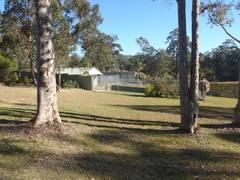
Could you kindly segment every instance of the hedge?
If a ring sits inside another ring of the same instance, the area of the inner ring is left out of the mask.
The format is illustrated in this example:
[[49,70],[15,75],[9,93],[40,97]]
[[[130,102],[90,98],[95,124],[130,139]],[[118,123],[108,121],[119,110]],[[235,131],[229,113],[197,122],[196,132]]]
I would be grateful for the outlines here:
[[238,91],[239,85],[238,87],[238,82],[211,82],[210,84],[211,88],[209,94],[213,96],[225,97],[232,98],[237,98],[238,96]]

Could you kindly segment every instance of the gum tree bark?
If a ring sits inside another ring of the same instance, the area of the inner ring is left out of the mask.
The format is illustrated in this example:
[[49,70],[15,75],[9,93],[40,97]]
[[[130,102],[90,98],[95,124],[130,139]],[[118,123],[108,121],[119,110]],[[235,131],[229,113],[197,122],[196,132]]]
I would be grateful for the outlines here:
[[37,81],[38,79],[37,88],[37,114],[33,122],[35,127],[48,123],[61,123],[61,120],[59,114],[57,98],[57,91],[55,71],[55,61],[53,44],[52,39],[53,34],[52,27],[51,22],[52,24],[52,16],[50,10],[51,0],[35,0],[36,15],[37,33],[37,75]]
[[197,128],[198,112],[199,107],[198,109],[199,85],[199,27],[200,7],[200,0],[192,0],[192,44],[191,63],[191,73],[190,92],[191,107],[192,123],[192,131],[193,131]]
[[[233,7],[235,8],[239,7],[235,4],[234,6],[234,1],[231,2],[231,4],[228,4],[223,1],[214,1],[213,3],[209,2],[209,4],[206,4],[202,10],[202,14],[203,13],[206,11],[210,12],[209,13],[209,17],[210,21],[213,25],[216,25],[222,28],[222,29],[228,36],[239,44],[240,44],[240,39],[235,36],[229,31],[227,30],[226,26],[230,26],[233,21],[232,17],[228,17],[228,13],[227,11],[226,13],[226,8],[229,12]],[[233,125],[240,125],[240,59],[239,61],[239,92],[238,101],[235,108],[234,113]],[[230,21],[230,25],[229,23]]]
[[34,23],[34,17],[33,13],[34,15],[32,8],[33,0],[28,0],[27,3],[28,9],[27,7],[28,21],[30,27],[28,40],[29,42],[29,46],[30,48],[28,54],[28,60],[29,58],[31,72],[34,85],[37,86],[37,84],[36,69],[33,57],[33,35],[34,27],[33,29]]
[[186,22],[186,1],[184,0],[177,0],[178,6],[178,19],[179,39],[179,77],[180,97],[180,103],[181,119],[181,123],[180,128],[183,132],[190,133],[194,133],[194,130],[192,125],[191,110],[189,94],[188,76],[187,49],[187,43]]
[[238,96],[238,101],[234,110],[234,117],[233,124],[236,125],[240,125],[240,60],[239,62],[239,86],[238,93],[239,91]]

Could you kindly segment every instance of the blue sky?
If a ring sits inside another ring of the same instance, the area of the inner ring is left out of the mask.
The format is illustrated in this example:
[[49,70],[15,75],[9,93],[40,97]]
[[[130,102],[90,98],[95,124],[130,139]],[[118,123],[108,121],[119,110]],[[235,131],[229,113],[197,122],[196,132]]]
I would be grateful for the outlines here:
[[[156,48],[164,48],[168,45],[164,43],[166,42],[166,38],[171,30],[177,27],[177,9],[175,0],[156,0],[155,2],[151,0],[91,0],[91,3],[96,3],[100,4],[101,13],[104,18],[104,21],[100,28],[103,32],[110,34],[117,35],[119,39],[118,43],[119,42],[124,50],[123,54],[134,54],[140,51],[140,50],[136,42],[136,39],[141,36],[147,38],[152,45]],[[201,52],[209,51],[214,48],[221,44],[228,37],[220,28],[212,27],[207,23],[207,17],[201,16],[201,22],[200,39],[201,47],[200,45]],[[190,36],[191,28],[191,7],[190,0],[187,0],[188,29],[188,33]],[[233,33],[240,38],[240,20],[236,20],[235,25],[229,30]]]
[[[165,44],[166,38],[171,30],[177,27],[177,9],[175,0],[156,0],[155,2],[152,0],[89,0],[93,4],[99,4],[102,16],[104,17],[104,21],[100,28],[105,33],[118,36],[119,40],[118,42],[120,43],[123,49],[123,54],[127,54],[131,55],[135,54],[140,51],[140,50],[136,42],[136,39],[141,36],[147,38],[152,45],[156,48],[166,48],[167,44]],[[201,17],[200,44],[201,52],[209,51],[214,48],[221,44],[228,36],[219,28],[215,27],[211,27],[207,22],[207,18],[204,16]],[[229,29],[232,33],[239,37],[240,37],[240,18],[238,15],[238,19],[235,21],[235,25]],[[187,0],[188,29],[188,33],[190,36],[191,28],[191,7],[190,0]],[[3,9],[4,0],[0,0],[0,9]]]

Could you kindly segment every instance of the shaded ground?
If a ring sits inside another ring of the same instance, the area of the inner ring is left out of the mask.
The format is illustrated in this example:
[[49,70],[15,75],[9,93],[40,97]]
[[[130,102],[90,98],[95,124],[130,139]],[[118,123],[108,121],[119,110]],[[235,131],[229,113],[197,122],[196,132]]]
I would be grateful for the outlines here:
[[31,135],[24,131],[16,131],[5,127],[18,126],[35,116],[35,90],[30,88],[9,88],[0,86],[0,167],[1,179],[119,179],[218,179],[240,179],[240,129],[228,128],[232,118],[232,109],[236,103],[236,99],[218,98],[209,98],[207,102],[202,102],[200,113],[201,134],[193,136],[176,134],[179,123],[179,116],[178,99],[169,99],[147,98],[139,94],[97,93],[78,90],[61,90],[60,98],[61,106],[61,117],[66,125],[73,133],[58,133],[38,134]]

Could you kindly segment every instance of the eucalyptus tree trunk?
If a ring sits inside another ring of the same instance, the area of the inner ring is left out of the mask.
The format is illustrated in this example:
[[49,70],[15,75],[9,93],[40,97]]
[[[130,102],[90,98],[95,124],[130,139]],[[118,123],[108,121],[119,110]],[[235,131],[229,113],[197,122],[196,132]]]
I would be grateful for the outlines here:
[[32,58],[32,54],[30,51],[28,57],[30,63],[30,67],[32,76],[32,79],[35,86],[37,86],[37,83],[36,70],[34,63],[33,56]]
[[52,16],[50,10],[51,0],[36,0],[35,3],[36,12],[37,38],[37,77],[38,81],[37,86],[37,114],[34,120],[34,126],[38,126],[47,123],[61,123],[61,120],[59,114],[57,98],[57,91],[55,71],[55,61],[53,44],[52,40],[53,32],[51,22],[52,24]]
[[185,132],[188,133],[193,133],[194,131],[192,127],[192,123],[191,110],[189,94],[188,76],[187,49],[187,43],[186,22],[186,4],[185,0],[177,0],[178,6],[178,26],[179,32],[179,54],[178,52],[179,58],[179,78],[180,96],[180,100],[181,120],[181,124],[180,129]]
[[33,39],[31,34],[30,33],[29,39],[30,49],[28,53],[28,57],[30,65],[30,68],[31,72],[34,85],[37,86],[37,81],[36,72],[36,68],[33,57],[33,51],[32,53],[33,49]]
[[240,125],[240,60],[239,63],[239,84],[238,97],[238,101],[234,111],[234,117],[233,124]]
[[32,9],[33,7],[33,2],[32,0],[28,0],[27,6],[28,6],[27,8],[28,12],[27,10],[29,21],[29,23],[28,21],[30,27],[28,39],[29,43],[28,57],[29,61],[30,67],[31,72],[34,85],[37,86],[37,85],[36,68],[33,57],[33,31],[34,17],[33,13],[34,14]]
[[200,7],[200,0],[192,0],[192,43],[191,62],[191,75],[190,90],[191,110],[192,122],[191,127],[193,131],[197,128],[198,112],[198,107],[199,87],[199,27]]

